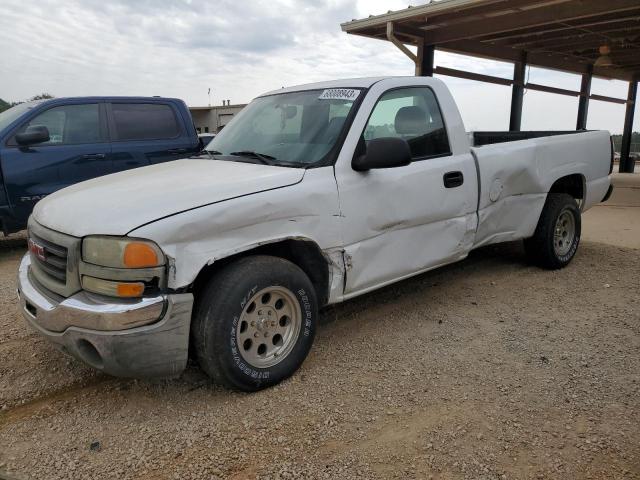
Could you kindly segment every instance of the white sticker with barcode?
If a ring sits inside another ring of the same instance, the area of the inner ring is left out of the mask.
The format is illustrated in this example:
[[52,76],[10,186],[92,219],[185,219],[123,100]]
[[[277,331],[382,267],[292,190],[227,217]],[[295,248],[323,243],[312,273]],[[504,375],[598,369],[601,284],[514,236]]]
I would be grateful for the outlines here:
[[358,98],[360,90],[354,89],[348,89],[339,88],[335,89],[325,89],[319,97],[320,100],[350,100],[352,101]]

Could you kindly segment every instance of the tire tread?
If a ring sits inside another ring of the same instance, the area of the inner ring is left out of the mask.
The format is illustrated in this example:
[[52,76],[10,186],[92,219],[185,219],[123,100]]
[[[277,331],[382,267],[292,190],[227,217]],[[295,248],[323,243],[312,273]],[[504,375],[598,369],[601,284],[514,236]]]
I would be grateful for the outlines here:
[[553,244],[553,236],[557,217],[562,209],[568,205],[573,206],[577,212],[576,225],[575,224],[577,241],[579,242],[581,231],[580,212],[574,198],[570,195],[563,193],[550,193],[548,195],[535,231],[534,235],[530,238],[524,240],[525,251],[531,262],[540,267],[551,270],[563,268],[570,263],[573,255],[566,262],[559,259],[555,252]]
[[279,272],[297,277],[312,297],[315,312],[317,312],[315,294],[312,284],[304,272],[296,265],[286,259],[264,255],[256,255],[241,258],[225,266],[213,275],[199,293],[194,310],[192,337],[196,357],[202,369],[217,383],[234,390],[255,391],[282,380],[267,381],[263,384],[257,385],[239,381],[224,359],[227,336],[219,333],[226,331],[225,319],[221,312],[230,311],[237,307],[237,286],[246,283],[246,279],[256,275],[256,271],[268,274],[275,269]]

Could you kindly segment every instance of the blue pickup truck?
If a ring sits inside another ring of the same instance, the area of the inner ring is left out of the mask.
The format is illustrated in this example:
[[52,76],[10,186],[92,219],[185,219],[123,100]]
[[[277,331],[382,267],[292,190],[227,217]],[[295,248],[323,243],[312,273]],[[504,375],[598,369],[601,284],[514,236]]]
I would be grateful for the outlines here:
[[25,228],[30,214],[36,202],[54,191],[84,180],[124,170],[187,157],[201,150],[203,145],[197,134],[189,111],[183,100],[157,97],[80,97],[26,102],[0,113],[0,229],[5,235]]

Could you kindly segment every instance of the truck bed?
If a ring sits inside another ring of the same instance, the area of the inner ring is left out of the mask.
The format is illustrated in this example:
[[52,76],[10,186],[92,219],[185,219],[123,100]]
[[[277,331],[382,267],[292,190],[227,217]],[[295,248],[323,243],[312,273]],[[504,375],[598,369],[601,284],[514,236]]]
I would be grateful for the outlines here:
[[[556,179],[573,175],[578,178],[574,180],[583,186],[584,196],[579,203],[583,211],[602,200],[609,185],[608,177],[610,166],[608,160],[611,155],[609,133],[605,131],[572,131],[568,132],[474,132],[482,146],[475,145],[470,149],[476,161],[480,193],[478,204],[478,227],[474,247],[532,236],[547,195]],[[580,139],[576,138],[575,133],[580,133]]]

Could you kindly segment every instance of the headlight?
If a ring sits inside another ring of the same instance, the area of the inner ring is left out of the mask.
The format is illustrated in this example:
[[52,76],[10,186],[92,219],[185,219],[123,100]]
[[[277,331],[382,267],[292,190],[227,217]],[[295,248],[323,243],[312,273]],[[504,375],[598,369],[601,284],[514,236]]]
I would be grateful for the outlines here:
[[147,294],[157,293],[164,283],[165,275],[165,256],[156,244],[148,240],[135,239],[124,237],[95,236],[85,238],[82,243],[82,261],[80,265],[80,271],[82,288],[87,291],[107,296],[125,298],[139,298]]
[[82,257],[85,262],[101,266],[115,268],[150,268],[164,265],[165,259],[163,254],[159,247],[150,241],[125,238],[109,237],[88,237],[83,240],[82,247]]

